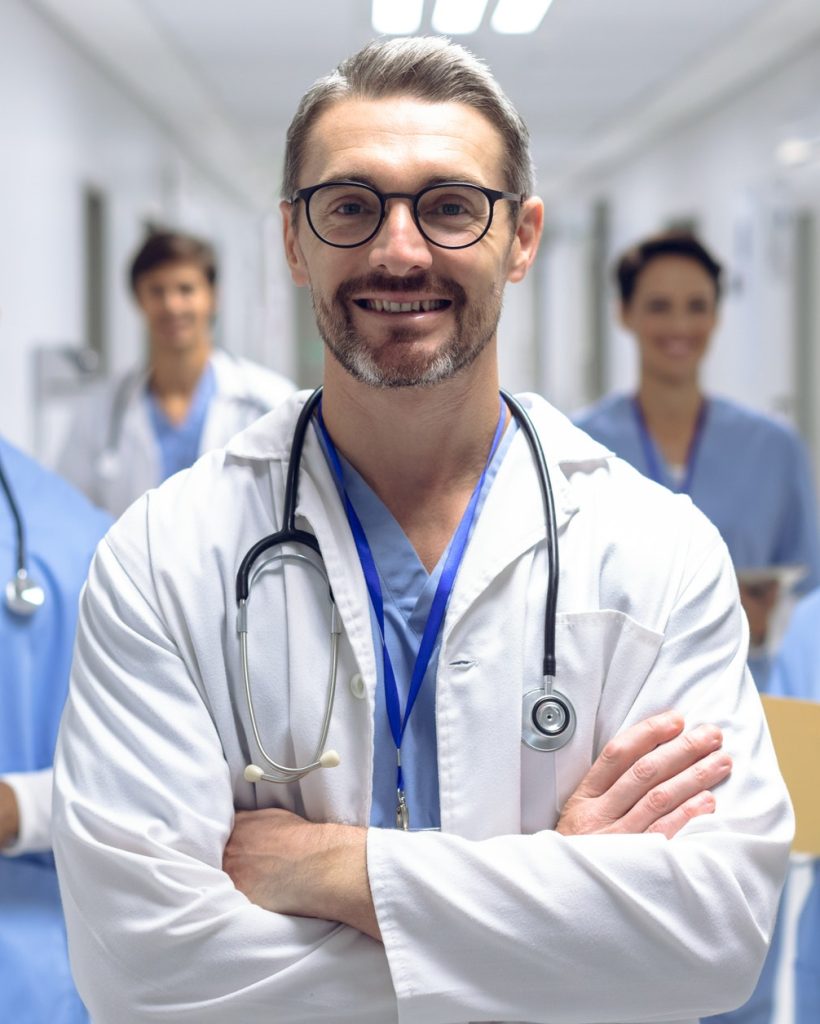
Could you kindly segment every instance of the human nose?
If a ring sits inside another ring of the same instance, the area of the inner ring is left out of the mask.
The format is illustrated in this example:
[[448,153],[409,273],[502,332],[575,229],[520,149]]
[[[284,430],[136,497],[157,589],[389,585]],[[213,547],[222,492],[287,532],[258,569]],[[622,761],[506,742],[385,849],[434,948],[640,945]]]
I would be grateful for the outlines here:
[[370,247],[369,259],[371,267],[383,270],[395,276],[402,276],[429,267],[432,261],[431,247],[420,231],[415,219],[411,199],[389,198],[386,202],[385,217]]

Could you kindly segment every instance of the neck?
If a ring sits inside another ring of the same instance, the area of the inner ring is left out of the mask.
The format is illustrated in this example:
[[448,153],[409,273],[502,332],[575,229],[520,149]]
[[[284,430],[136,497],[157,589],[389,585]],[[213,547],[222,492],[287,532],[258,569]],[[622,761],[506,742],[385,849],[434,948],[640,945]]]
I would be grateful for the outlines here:
[[648,378],[643,374],[638,391],[638,398],[645,418],[649,427],[667,432],[678,430],[689,431],[696,420],[703,401],[703,395],[696,378],[680,381],[672,381],[655,378]]
[[428,388],[379,389],[354,381],[331,359],[326,366],[322,414],[335,446],[366,480],[400,524],[428,570],[435,565],[454,532],[485,465],[499,418],[499,389],[494,353],[482,353],[474,366],[453,379]]
[[704,398],[696,378],[684,381],[672,381],[648,377],[644,373],[638,392],[638,398],[648,430],[667,462],[673,465],[686,464]]
[[180,351],[170,351],[156,347],[152,347],[149,372],[151,389],[160,400],[168,398],[191,398],[212,354],[212,346],[208,343]]

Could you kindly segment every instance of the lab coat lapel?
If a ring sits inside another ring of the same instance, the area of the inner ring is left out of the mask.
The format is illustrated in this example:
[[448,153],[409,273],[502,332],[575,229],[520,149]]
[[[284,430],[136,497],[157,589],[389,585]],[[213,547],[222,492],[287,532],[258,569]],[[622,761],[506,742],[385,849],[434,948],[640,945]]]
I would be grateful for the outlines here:
[[[369,597],[350,528],[329,469],[313,429],[306,434],[297,502],[297,526],[316,535],[342,624],[336,701],[327,746],[340,752],[340,768],[312,773],[300,783],[306,812],[313,820],[352,820],[363,825],[369,822],[372,788],[373,723],[377,672],[372,638]],[[313,758],[325,683],[329,639],[321,641],[327,648],[319,651],[306,649],[304,624],[296,614],[288,619],[291,678],[297,682],[291,691],[291,724],[297,760]],[[286,567],[286,579],[295,581],[294,586],[304,586],[305,567]],[[364,700],[351,692],[351,678],[358,673],[365,682]],[[280,473],[283,488],[287,463],[273,465],[273,472]],[[314,635],[326,636],[324,629]]]
[[[532,649],[525,625],[528,585],[533,576],[533,558],[538,560],[534,575],[539,582],[536,601],[545,600],[548,575],[544,541],[546,531],[544,506],[530,449],[523,431],[519,430],[500,469],[472,535],[447,613],[437,679],[437,729],[442,830],[477,839],[521,831],[521,806],[509,794],[521,792],[521,692],[541,685],[542,646]],[[559,540],[577,507],[554,451],[563,443],[540,430],[553,489]],[[517,584],[509,585],[508,574],[517,574]],[[543,644],[543,631],[539,621],[538,644]]]

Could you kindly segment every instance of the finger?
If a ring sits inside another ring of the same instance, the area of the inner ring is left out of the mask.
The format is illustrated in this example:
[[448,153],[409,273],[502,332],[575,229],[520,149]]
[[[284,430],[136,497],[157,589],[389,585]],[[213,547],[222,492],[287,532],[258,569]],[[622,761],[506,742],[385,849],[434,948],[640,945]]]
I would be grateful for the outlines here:
[[651,789],[620,822],[620,829],[630,833],[646,832],[655,824],[726,779],[731,772],[732,764],[731,758],[722,751],[716,751],[672,778]]
[[722,733],[717,727],[710,725],[701,725],[668,741],[637,760],[611,787],[606,795],[609,812],[616,818],[624,816],[655,788],[678,776],[719,749],[722,744]]
[[684,727],[683,717],[675,712],[666,712],[647,719],[628,728],[608,742],[576,790],[579,796],[598,797],[605,793],[640,759],[661,745],[679,736]]
[[671,813],[660,818],[645,830],[649,833],[659,833],[670,839],[675,835],[690,821],[699,816],[713,813],[716,806],[715,796],[709,791],[695,795]]

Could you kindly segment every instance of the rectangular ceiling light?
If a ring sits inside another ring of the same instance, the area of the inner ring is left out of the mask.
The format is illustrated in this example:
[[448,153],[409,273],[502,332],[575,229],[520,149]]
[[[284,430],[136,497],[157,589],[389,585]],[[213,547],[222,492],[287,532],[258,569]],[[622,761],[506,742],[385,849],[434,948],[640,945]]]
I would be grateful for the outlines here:
[[433,30],[438,33],[449,35],[460,35],[474,33],[481,24],[488,0],[436,0],[431,21]]
[[537,30],[543,18],[551,4],[553,0],[499,0],[491,19],[491,28],[499,33],[510,34],[520,34],[531,33]]
[[371,20],[373,28],[377,33],[391,35],[410,35],[417,32],[421,24],[424,0],[373,0]]

